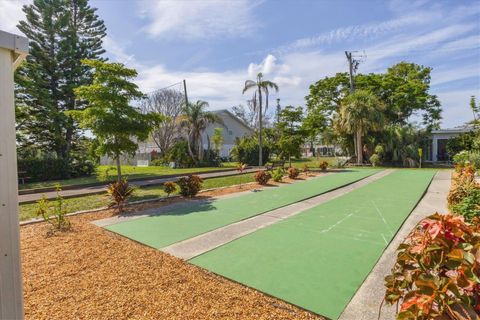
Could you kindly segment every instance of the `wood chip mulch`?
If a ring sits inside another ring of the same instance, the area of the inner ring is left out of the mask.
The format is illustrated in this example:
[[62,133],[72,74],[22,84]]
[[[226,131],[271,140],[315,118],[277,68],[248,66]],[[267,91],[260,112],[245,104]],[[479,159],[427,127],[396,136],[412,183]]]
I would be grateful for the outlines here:
[[[49,227],[44,223],[21,226],[21,245],[26,319],[256,319],[323,319],[318,316],[279,300],[221,277],[162,252],[145,246],[95,226],[89,222],[113,215],[110,210],[70,217],[73,231],[57,233],[55,236],[45,237]],[[256,185],[250,185],[236,191],[243,191]],[[215,196],[215,191],[201,196]]]

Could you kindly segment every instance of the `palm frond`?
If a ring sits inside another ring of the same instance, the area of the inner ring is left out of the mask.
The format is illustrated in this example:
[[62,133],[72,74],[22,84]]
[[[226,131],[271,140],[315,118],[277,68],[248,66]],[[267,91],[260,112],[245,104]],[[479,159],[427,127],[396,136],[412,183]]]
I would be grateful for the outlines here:
[[247,91],[251,89],[252,87],[256,87],[257,85],[258,84],[254,81],[250,80],[246,80],[245,83],[244,87],[242,91],[242,95],[243,94]]

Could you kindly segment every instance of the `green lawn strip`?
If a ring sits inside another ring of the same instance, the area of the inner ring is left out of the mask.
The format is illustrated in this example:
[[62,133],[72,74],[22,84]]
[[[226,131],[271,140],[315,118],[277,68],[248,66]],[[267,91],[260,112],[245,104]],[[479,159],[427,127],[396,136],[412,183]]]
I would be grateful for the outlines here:
[[362,170],[351,170],[347,172],[338,173],[280,187],[267,188],[260,192],[252,192],[237,197],[207,201],[200,203],[193,203],[187,208],[178,208],[170,213],[122,222],[106,227],[107,229],[155,248],[160,248],[198,235],[241,220],[293,203],[303,200],[364,178],[378,171],[371,169]]
[[[139,167],[126,165],[122,167],[122,174],[129,179],[139,178],[160,177],[163,175],[180,174],[184,174],[194,172],[206,172],[231,168],[235,167],[235,163],[227,162],[221,167],[182,168],[174,169],[168,167],[158,166]],[[27,183],[18,185],[20,190],[25,189],[52,187],[59,183],[63,186],[82,185],[100,182],[106,182],[115,180],[116,171],[116,167],[112,166],[98,166],[94,175],[87,177],[74,178],[65,180],[57,180],[38,182]]]
[[[107,206],[109,202],[105,194],[96,194],[94,195],[90,195],[64,199],[64,203],[69,213],[83,210],[87,210],[99,208]],[[225,177],[213,178],[204,180],[203,189],[217,188],[235,185],[242,183],[254,182],[253,174],[251,173],[241,175]],[[161,184],[157,186],[152,186],[136,189],[133,196],[129,200],[129,202],[151,199],[167,196],[166,195]],[[36,203],[29,204],[20,204],[20,221],[36,218],[35,211],[37,205]]]
[[431,181],[435,171],[399,170],[383,178],[342,196],[236,240],[190,260],[194,264],[324,316],[335,319],[339,316],[376,263],[386,247],[409,214],[414,208]]

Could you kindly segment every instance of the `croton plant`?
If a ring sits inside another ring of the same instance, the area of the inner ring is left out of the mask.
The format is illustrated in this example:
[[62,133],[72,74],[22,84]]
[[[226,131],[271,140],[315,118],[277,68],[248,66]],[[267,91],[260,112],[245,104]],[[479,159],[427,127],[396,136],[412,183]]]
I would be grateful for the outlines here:
[[471,224],[467,224],[462,216],[434,214],[420,222],[398,249],[397,259],[391,274],[385,278],[386,291],[385,298],[386,303],[399,305],[397,319],[477,319],[480,312],[480,232],[479,221],[475,221]]

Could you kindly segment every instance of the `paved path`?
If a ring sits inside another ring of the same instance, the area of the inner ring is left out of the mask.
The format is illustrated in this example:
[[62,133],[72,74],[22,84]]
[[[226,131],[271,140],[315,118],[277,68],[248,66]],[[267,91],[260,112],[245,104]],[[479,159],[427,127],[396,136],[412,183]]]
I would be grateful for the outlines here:
[[[376,265],[350,302],[347,306],[339,319],[344,320],[366,320],[377,319],[379,308],[385,292],[384,283],[385,276],[389,274],[396,258],[396,250],[410,232],[420,220],[436,212],[443,213],[447,213],[447,195],[450,188],[451,170],[440,170],[436,174],[425,195],[404,223],[379,260]],[[395,306],[388,306],[384,305],[379,319],[386,320],[391,320],[395,319]]]
[[312,198],[289,205],[225,226],[206,233],[171,245],[160,249],[161,250],[180,258],[187,260],[214,249],[234,240],[287,218],[298,214],[306,210],[333,199],[366,185],[383,177],[395,170],[385,170],[356,182]]
[[[67,198],[79,196],[104,193],[106,189],[106,185],[100,185],[97,186],[86,187],[78,189],[64,190],[60,194],[65,198]],[[57,195],[56,191],[49,192],[18,195],[18,203],[31,203],[41,199],[44,194],[47,199],[54,199]],[[163,184],[165,181],[175,181],[188,174],[182,174],[175,177],[159,178],[137,181],[130,181],[132,185],[143,187]],[[231,171],[215,172],[197,174],[203,179],[231,176],[241,174],[236,170],[229,170]],[[249,173],[256,172],[258,168],[252,168],[244,171],[244,173]]]

